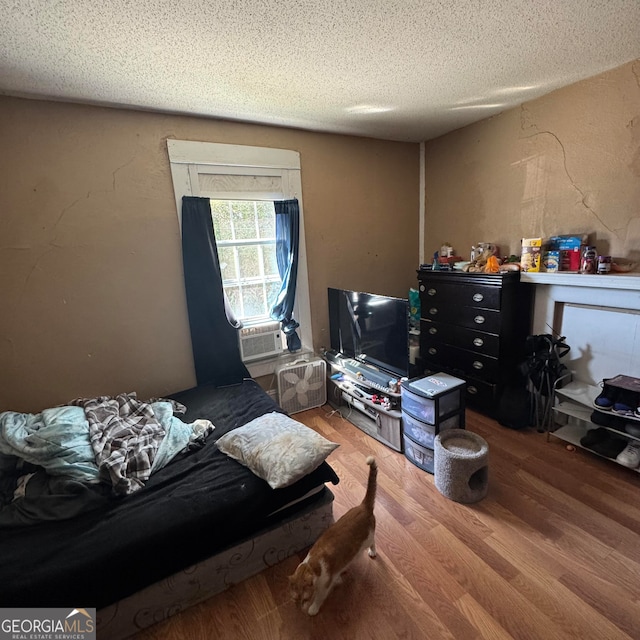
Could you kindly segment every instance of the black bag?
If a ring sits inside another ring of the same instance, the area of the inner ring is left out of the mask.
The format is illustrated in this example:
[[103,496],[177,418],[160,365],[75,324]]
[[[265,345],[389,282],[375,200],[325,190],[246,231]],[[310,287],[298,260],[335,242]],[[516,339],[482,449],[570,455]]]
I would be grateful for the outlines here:
[[516,430],[524,429],[533,425],[533,404],[530,392],[526,386],[526,382],[523,378],[522,383],[514,384],[505,387],[499,401],[496,419],[502,426]]

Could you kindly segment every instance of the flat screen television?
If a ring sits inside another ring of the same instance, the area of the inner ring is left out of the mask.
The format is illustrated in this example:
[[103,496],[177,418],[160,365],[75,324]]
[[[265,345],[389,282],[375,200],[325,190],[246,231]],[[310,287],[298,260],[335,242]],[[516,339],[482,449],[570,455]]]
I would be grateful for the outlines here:
[[408,322],[409,314],[408,300],[399,298],[333,288],[329,288],[328,293],[331,349],[345,356],[376,367],[399,377],[408,376],[409,370]]

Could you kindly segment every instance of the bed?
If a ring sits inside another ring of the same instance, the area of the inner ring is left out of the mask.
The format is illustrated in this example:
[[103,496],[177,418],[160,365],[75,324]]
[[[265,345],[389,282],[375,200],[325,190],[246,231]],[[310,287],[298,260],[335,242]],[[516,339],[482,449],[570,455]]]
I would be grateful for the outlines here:
[[327,483],[338,484],[338,477],[326,461],[288,487],[272,489],[266,481],[218,449],[218,439],[261,417],[284,413],[254,380],[245,380],[242,384],[223,388],[201,386],[169,396],[187,408],[181,419],[187,424],[199,419],[210,420],[216,428],[195,449],[178,454],[167,465],[152,473],[142,488],[121,498],[98,490],[91,493],[89,508],[71,516],[32,523],[10,522],[0,527],[2,562],[0,568],[0,601],[3,607],[68,607],[80,604],[97,609],[97,630],[100,638],[124,638],[210,596],[307,547],[333,522],[332,495]]

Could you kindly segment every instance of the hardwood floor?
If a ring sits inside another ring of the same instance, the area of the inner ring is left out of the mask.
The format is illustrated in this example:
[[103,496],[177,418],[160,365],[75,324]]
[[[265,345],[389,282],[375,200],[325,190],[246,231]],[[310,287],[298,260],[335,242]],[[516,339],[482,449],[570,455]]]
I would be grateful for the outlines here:
[[640,474],[583,451],[567,451],[564,443],[531,430],[514,432],[473,411],[467,411],[467,428],[485,438],[489,444],[489,491],[487,497],[472,506],[449,501],[436,490],[432,476],[419,469],[400,454],[375,441],[325,406],[293,416],[341,445],[328,459],[342,481],[333,489],[335,518],[362,500],[367,476],[366,455],[376,455],[379,467],[376,510],[378,558],[372,559],[362,553],[316,617],[309,618],[298,611],[289,599],[287,580],[305,553],[289,559],[215,597],[137,635],[136,640],[185,639],[301,640],[306,639],[354,640],[510,638],[544,640],[563,638],[610,640],[640,637]]

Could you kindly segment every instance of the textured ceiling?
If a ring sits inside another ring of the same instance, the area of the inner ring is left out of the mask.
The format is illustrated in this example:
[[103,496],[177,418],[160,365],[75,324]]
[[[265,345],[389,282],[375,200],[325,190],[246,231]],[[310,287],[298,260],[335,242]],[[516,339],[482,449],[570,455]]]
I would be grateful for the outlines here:
[[0,0],[0,93],[11,95],[132,107],[398,140],[422,141],[482,119],[533,98],[640,57],[640,0],[99,0]]

